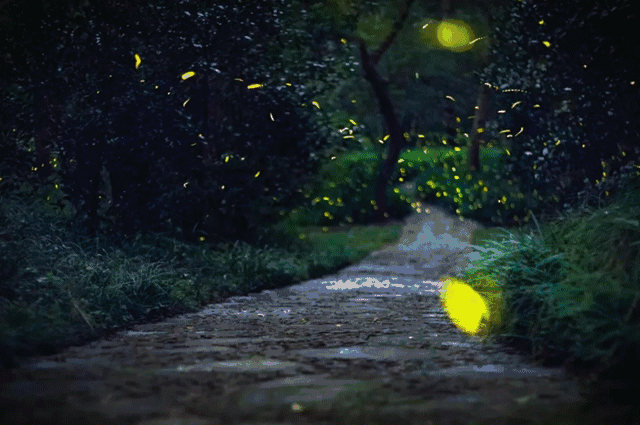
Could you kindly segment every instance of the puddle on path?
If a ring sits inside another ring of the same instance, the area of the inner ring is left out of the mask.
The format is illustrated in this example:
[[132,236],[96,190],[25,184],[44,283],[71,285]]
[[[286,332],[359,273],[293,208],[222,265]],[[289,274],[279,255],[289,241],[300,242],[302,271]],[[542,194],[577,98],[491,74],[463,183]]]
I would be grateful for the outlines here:
[[352,346],[348,347],[344,347],[321,349],[311,349],[297,350],[294,352],[308,358],[326,358],[349,359],[367,359],[381,361],[401,361],[411,359],[424,358],[428,358],[431,354],[430,350],[416,349],[409,349],[387,346],[373,347],[375,346]]
[[299,364],[292,362],[260,357],[253,357],[249,359],[242,359],[217,362],[210,362],[206,361],[191,365],[179,365],[175,367],[162,369],[158,370],[159,373],[192,372],[210,372],[214,371],[231,372],[252,372],[256,373],[261,372],[285,372],[294,375]]

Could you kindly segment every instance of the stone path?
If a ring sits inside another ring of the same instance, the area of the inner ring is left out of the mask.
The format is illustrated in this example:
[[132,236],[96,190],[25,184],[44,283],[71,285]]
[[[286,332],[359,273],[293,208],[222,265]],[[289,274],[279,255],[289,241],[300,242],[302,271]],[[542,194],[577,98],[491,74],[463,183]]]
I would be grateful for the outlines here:
[[447,317],[440,304],[441,278],[464,266],[472,252],[468,245],[475,223],[454,218],[434,207],[429,212],[408,217],[399,243],[371,254],[367,259],[335,275],[276,290],[230,298],[196,313],[180,316],[159,323],[142,325],[86,346],[72,348],[58,355],[40,358],[14,372],[0,390],[0,423],[23,424],[276,424],[319,424],[388,423],[391,419],[418,424],[522,424],[559,423],[557,417],[571,419],[581,410],[584,399],[577,381],[560,370],[530,365],[519,355],[460,332]]

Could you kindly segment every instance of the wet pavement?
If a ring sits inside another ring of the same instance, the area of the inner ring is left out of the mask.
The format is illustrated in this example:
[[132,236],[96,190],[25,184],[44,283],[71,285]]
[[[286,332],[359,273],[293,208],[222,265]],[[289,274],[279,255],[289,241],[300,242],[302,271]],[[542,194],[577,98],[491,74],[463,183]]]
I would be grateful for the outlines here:
[[543,418],[576,411],[584,400],[577,382],[562,370],[531,365],[516,353],[458,330],[445,314],[440,301],[441,279],[467,266],[474,253],[468,242],[477,224],[452,217],[433,207],[427,212],[407,218],[400,241],[372,254],[361,262],[334,275],[284,288],[231,298],[197,312],[158,323],[143,325],[82,347],[74,347],[58,355],[40,358],[13,372],[12,380],[0,390],[6,423],[129,423],[133,424],[224,423],[381,423],[402,418],[407,423],[455,424],[488,423],[544,423]]

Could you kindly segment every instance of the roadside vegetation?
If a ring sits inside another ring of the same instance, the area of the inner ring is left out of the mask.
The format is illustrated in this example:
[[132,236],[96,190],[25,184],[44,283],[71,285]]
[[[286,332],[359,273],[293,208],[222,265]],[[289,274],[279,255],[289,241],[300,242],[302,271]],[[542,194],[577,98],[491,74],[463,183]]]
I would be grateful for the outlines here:
[[[187,243],[169,235],[147,234],[121,239],[107,236],[89,238],[74,226],[72,217],[38,198],[4,194],[0,206],[0,338],[4,364],[11,364],[24,355],[54,352],[67,345],[84,342],[132,324],[195,310],[203,305],[234,295],[289,285],[335,272],[399,238],[402,225],[396,220],[384,226],[367,223],[374,206],[370,203],[375,173],[370,153],[350,152],[328,163],[316,186],[308,188],[304,203],[290,211],[281,222],[262,232],[259,242]],[[520,226],[488,227],[475,233],[474,242],[483,257],[460,277],[491,303],[493,320],[488,327],[488,334],[523,349],[542,360],[603,372],[621,371],[640,355],[640,338],[637,331],[640,321],[640,218],[636,207],[640,201],[637,178],[598,206],[585,206],[546,222],[539,222],[523,202],[513,207],[502,202],[505,186],[498,181],[501,148],[484,150],[486,168],[473,175],[465,173],[465,148],[425,147],[404,151],[396,185],[390,189],[392,212],[398,219],[425,204],[446,205],[452,212],[492,223],[488,216],[499,214],[524,217]],[[400,188],[407,182],[414,182],[413,193]],[[516,186],[508,185],[511,198],[518,199]]]
[[491,314],[501,319],[488,323],[490,334],[497,339],[512,344],[548,364],[564,365],[577,372],[592,374],[592,378],[607,376],[637,379],[632,371],[640,353],[640,245],[640,179],[635,175],[617,194],[595,206],[586,205],[530,228],[500,229],[494,228],[478,232],[475,242],[481,252],[481,259],[461,277],[484,297],[493,308]]
[[[329,162],[318,184],[304,196],[309,201],[291,210],[280,223],[262,232],[259,242],[187,243],[169,235],[149,234],[120,239],[107,236],[92,238],[83,235],[69,215],[37,198],[5,194],[0,205],[0,338],[4,364],[10,364],[27,354],[51,353],[67,345],[84,342],[132,324],[195,310],[203,305],[233,295],[284,286],[335,272],[399,238],[402,225],[396,220],[385,226],[349,222],[349,217],[370,217],[372,193],[366,192],[376,177],[368,151],[359,156],[355,151]],[[475,233],[474,242],[483,257],[460,277],[492,303],[492,318],[488,333],[552,363],[566,363],[596,371],[621,370],[640,354],[638,297],[640,293],[640,217],[634,208],[640,200],[637,179],[598,206],[586,206],[540,224],[530,210],[507,207],[502,201],[504,185],[497,184],[500,148],[486,149],[484,164],[494,164],[469,178],[465,171],[464,148],[425,147],[404,152],[396,185],[390,189],[392,212],[398,219],[424,204],[440,203],[456,213],[480,219],[499,212],[533,218],[529,222],[504,228],[488,227]],[[399,188],[407,182],[414,182],[414,193]],[[471,208],[479,197],[485,205]],[[452,180],[451,172],[465,177]],[[514,196],[517,200],[517,187],[511,187]],[[449,197],[445,192],[460,194]]]
[[281,225],[265,234],[263,243],[252,245],[239,241],[214,244],[182,242],[172,237],[155,234],[139,235],[124,240],[106,236],[91,238],[83,235],[73,224],[72,218],[39,199],[5,194],[0,202],[0,350],[3,364],[14,364],[19,358],[33,354],[52,353],[68,345],[85,342],[126,326],[195,310],[202,305],[235,295],[284,286],[325,275],[360,260],[370,252],[395,241],[399,237],[401,226],[395,223],[382,227],[353,225],[343,229]]

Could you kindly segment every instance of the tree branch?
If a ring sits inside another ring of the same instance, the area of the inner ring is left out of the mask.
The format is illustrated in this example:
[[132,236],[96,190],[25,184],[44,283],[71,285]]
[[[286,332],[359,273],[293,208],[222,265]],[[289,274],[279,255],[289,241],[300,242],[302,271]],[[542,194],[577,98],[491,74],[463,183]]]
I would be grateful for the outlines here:
[[398,34],[403,27],[406,20],[408,16],[410,7],[415,0],[406,0],[400,12],[400,16],[398,20],[394,23],[393,30],[389,33],[387,37],[382,43],[378,49],[371,56],[371,61],[375,66],[379,61],[382,56],[394,42]]

